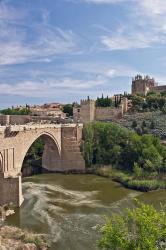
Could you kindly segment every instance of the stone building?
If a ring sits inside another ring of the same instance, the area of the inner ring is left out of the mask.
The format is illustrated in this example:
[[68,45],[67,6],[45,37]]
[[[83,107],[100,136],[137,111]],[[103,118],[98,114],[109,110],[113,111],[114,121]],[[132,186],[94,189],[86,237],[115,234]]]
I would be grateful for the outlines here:
[[136,77],[132,79],[132,95],[140,94],[141,95],[146,96],[149,91],[151,91],[158,92],[158,93],[166,91],[166,85],[158,86],[158,84],[155,80],[154,78],[150,78],[149,76],[142,77],[141,75],[137,75]]
[[[128,99],[126,98],[122,98],[120,105],[117,107],[111,107],[113,106],[107,107],[96,107],[96,101],[88,98],[87,100],[81,100],[80,105],[80,107],[74,107],[73,110],[73,118],[74,122],[89,123],[87,122],[97,121],[101,121],[114,119],[118,119],[122,118],[124,113],[127,112],[128,108]],[[113,97],[117,99],[117,94],[116,97]]]
[[40,116],[51,116],[56,117],[63,118],[67,117],[66,116],[65,112],[64,114],[62,110],[62,105],[58,103],[50,103],[42,105],[37,105],[30,107],[29,108],[31,112],[31,115]]

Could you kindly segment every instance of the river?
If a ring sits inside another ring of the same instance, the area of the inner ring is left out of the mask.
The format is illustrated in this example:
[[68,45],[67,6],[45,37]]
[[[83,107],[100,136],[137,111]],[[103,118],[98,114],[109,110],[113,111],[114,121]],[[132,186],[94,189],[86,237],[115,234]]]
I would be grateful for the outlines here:
[[133,206],[134,204],[133,198],[136,198],[145,202],[153,204],[158,207],[161,202],[166,204],[166,191],[158,191],[147,193],[142,193],[124,188],[120,184],[113,182],[109,179],[93,175],[72,175],[50,174],[45,174],[24,178],[23,186],[24,202],[20,209],[17,209],[15,214],[9,217],[6,224],[28,229],[34,232],[48,234],[51,242],[51,250],[98,250],[96,242],[99,237],[97,226],[102,224],[104,220],[104,215],[110,215],[114,212],[122,213],[124,208]]

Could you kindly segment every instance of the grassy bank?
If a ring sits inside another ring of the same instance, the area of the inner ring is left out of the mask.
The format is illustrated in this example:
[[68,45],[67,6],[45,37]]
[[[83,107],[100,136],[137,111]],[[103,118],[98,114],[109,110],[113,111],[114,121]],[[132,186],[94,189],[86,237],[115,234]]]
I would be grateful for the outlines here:
[[136,179],[134,175],[128,172],[122,172],[121,170],[113,169],[110,167],[96,167],[98,168],[94,168],[94,172],[99,175],[105,177],[112,179],[112,180],[120,183],[124,186],[128,188],[145,192],[155,190],[162,189],[166,189],[166,176],[158,177],[154,178],[150,177],[146,179]]

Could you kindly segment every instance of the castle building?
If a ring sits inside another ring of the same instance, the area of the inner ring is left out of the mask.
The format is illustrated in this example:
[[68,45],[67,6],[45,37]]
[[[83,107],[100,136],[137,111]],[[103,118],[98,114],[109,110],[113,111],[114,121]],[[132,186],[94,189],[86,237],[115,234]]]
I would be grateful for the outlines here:
[[140,94],[141,95],[146,96],[148,92],[152,91],[160,93],[161,92],[165,92],[166,90],[166,85],[158,86],[158,83],[156,82],[154,78],[150,78],[149,76],[142,77],[141,75],[137,75],[136,77],[132,79],[132,95]]
[[[73,110],[73,118],[74,122],[89,123],[87,122],[98,121],[104,121],[114,119],[120,119],[122,118],[124,113],[127,112],[128,108],[128,99],[123,97],[122,99],[121,97],[121,102],[119,106],[117,107],[96,107],[96,101],[88,98],[87,100],[81,100],[80,105],[80,107],[74,107]],[[117,95],[114,97],[116,101],[119,100]]]

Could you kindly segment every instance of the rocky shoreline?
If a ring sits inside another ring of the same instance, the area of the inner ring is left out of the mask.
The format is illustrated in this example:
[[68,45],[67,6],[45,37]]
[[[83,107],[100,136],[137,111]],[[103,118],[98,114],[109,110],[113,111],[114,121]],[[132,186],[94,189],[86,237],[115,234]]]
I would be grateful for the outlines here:
[[8,226],[4,226],[0,228],[0,244],[1,250],[10,250],[8,249],[17,250],[47,250],[48,248],[48,247],[43,238],[43,236],[39,235],[37,235],[24,231],[21,229],[14,227]]
[[9,208],[9,206],[5,205],[7,206],[0,207],[0,249],[3,250],[47,250],[49,247],[46,241],[46,236],[44,235],[35,234],[15,227],[5,225],[5,221],[6,217],[12,215],[14,212],[14,210]]

